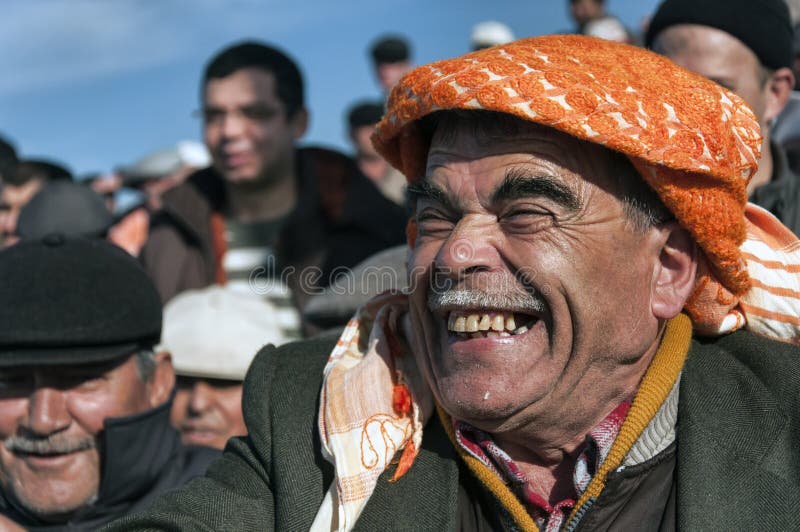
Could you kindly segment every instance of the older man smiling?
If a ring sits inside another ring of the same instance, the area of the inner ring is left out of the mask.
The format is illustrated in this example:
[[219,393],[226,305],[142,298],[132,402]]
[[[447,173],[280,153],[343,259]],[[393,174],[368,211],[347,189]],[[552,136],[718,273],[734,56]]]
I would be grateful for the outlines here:
[[[32,531],[93,530],[117,517],[146,508],[156,495],[203,473],[218,451],[210,448],[181,446],[178,432],[169,426],[170,401],[175,378],[168,354],[152,352],[161,328],[161,304],[154,286],[132,257],[106,241],[70,238],[53,234],[20,243],[0,252],[0,410],[0,516]],[[0,530],[10,526],[0,518]]]
[[766,335],[797,342],[797,240],[773,216],[746,203],[745,187],[756,166],[761,139],[754,114],[736,95],[645,50],[580,36],[550,36],[519,41],[420,67],[400,80],[373,140],[378,150],[408,177],[415,211],[408,225],[410,290],[376,297],[357,314],[336,343],[322,339],[262,352],[251,368],[244,392],[244,411],[251,437],[228,445],[223,462],[189,490],[165,496],[146,517],[128,521],[125,526],[168,530],[231,526],[241,529],[381,530],[390,529],[470,530],[791,529],[800,526],[796,508],[800,463],[796,449],[800,382],[796,346],[767,339]]

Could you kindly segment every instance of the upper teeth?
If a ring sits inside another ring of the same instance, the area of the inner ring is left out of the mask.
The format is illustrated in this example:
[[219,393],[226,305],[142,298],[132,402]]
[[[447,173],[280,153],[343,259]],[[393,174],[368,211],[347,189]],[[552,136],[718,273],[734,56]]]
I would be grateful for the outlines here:
[[501,332],[505,331],[519,333],[529,330],[525,325],[518,327],[513,313],[500,313],[496,312],[488,313],[471,313],[467,314],[453,311],[449,314],[448,321],[448,330],[455,332],[463,332],[472,333],[480,331],[490,331]]

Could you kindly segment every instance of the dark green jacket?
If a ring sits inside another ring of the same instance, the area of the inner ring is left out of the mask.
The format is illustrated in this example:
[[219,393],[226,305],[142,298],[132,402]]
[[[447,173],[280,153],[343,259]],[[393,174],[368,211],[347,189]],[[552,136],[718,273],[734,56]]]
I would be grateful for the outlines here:
[[[693,340],[681,381],[676,446],[664,453],[659,462],[646,466],[655,472],[630,482],[621,474],[609,475],[606,489],[578,527],[582,530],[678,529],[687,530],[800,530],[800,349],[740,331],[707,344]],[[148,513],[116,523],[109,530],[308,530],[332,478],[332,468],[319,453],[316,416],[322,369],[334,343],[331,338],[295,343],[279,349],[265,348],[254,361],[246,380],[243,404],[250,437],[230,441],[223,457],[213,464],[205,478],[196,479],[185,488],[162,497]],[[382,476],[357,525],[360,530],[447,530],[504,528],[508,523],[499,507],[463,466],[435,417],[426,428],[422,448],[410,471],[396,483],[387,483],[391,470]]]

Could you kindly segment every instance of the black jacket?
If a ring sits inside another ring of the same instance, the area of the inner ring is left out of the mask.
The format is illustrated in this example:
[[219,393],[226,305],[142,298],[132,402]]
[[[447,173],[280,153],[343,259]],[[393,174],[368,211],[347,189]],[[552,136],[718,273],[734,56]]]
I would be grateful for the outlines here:
[[[609,476],[604,491],[578,526],[578,530],[800,530],[800,450],[800,349],[741,331],[722,338],[692,343],[681,376],[676,443],[650,461]],[[323,367],[336,340],[328,338],[263,349],[251,366],[245,382],[243,406],[250,437],[231,439],[221,459],[214,463],[205,477],[196,479],[183,489],[164,496],[147,512],[112,524],[108,530],[212,531],[219,530],[309,530],[333,476],[332,466],[321,456],[317,425],[317,411]],[[391,467],[381,476],[354,529],[363,530],[496,530],[510,527],[494,497],[467,470],[434,415],[425,430],[420,451],[411,469],[395,483]]]
[[168,401],[163,405],[133,416],[106,419],[98,443],[98,448],[102,449],[101,477],[97,501],[81,510],[68,523],[57,525],[45,524],[19,506],[4,493],[0,493],[0,512],[32,532],[69,532],[94,530],[114,519],[133,513],[143,511],[163,492],[183,485],[193,478],[204,474],[209,464],[221,454],[218,450],[199,446],[188,447],[181,444],[179,433],[170,425],[169,418],[172,402]]
[[793,172],[790,166],[785,151],[778,145],[774,143],[770,145],[773,161],[773,175],[771,181],[757,188],[750,197],[750,201],[768,210],[773,214],[796,235],[800,235],[800,177]]

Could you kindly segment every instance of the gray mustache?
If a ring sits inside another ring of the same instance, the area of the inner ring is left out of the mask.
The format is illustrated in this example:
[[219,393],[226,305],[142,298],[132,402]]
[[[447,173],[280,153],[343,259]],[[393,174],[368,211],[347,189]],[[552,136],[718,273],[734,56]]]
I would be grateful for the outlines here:
[[492,308],[516,311],[522,313],[540,314],[546,312],[547,306],[543,298],[539,294],[507,293],[488,293],[477,290],[450,290],[442,292],[431,290],[428,294],[428,307],[433,311],[454,307],[475,308]]
[[45,438],[31,438],[23,436],[11,436],[7,438],[3,442],[8,451],[35,454],[66,454],[94,448],[96,447],[95,439],[90,437],[77,440],[66,438],[60,435],[52,435]]

